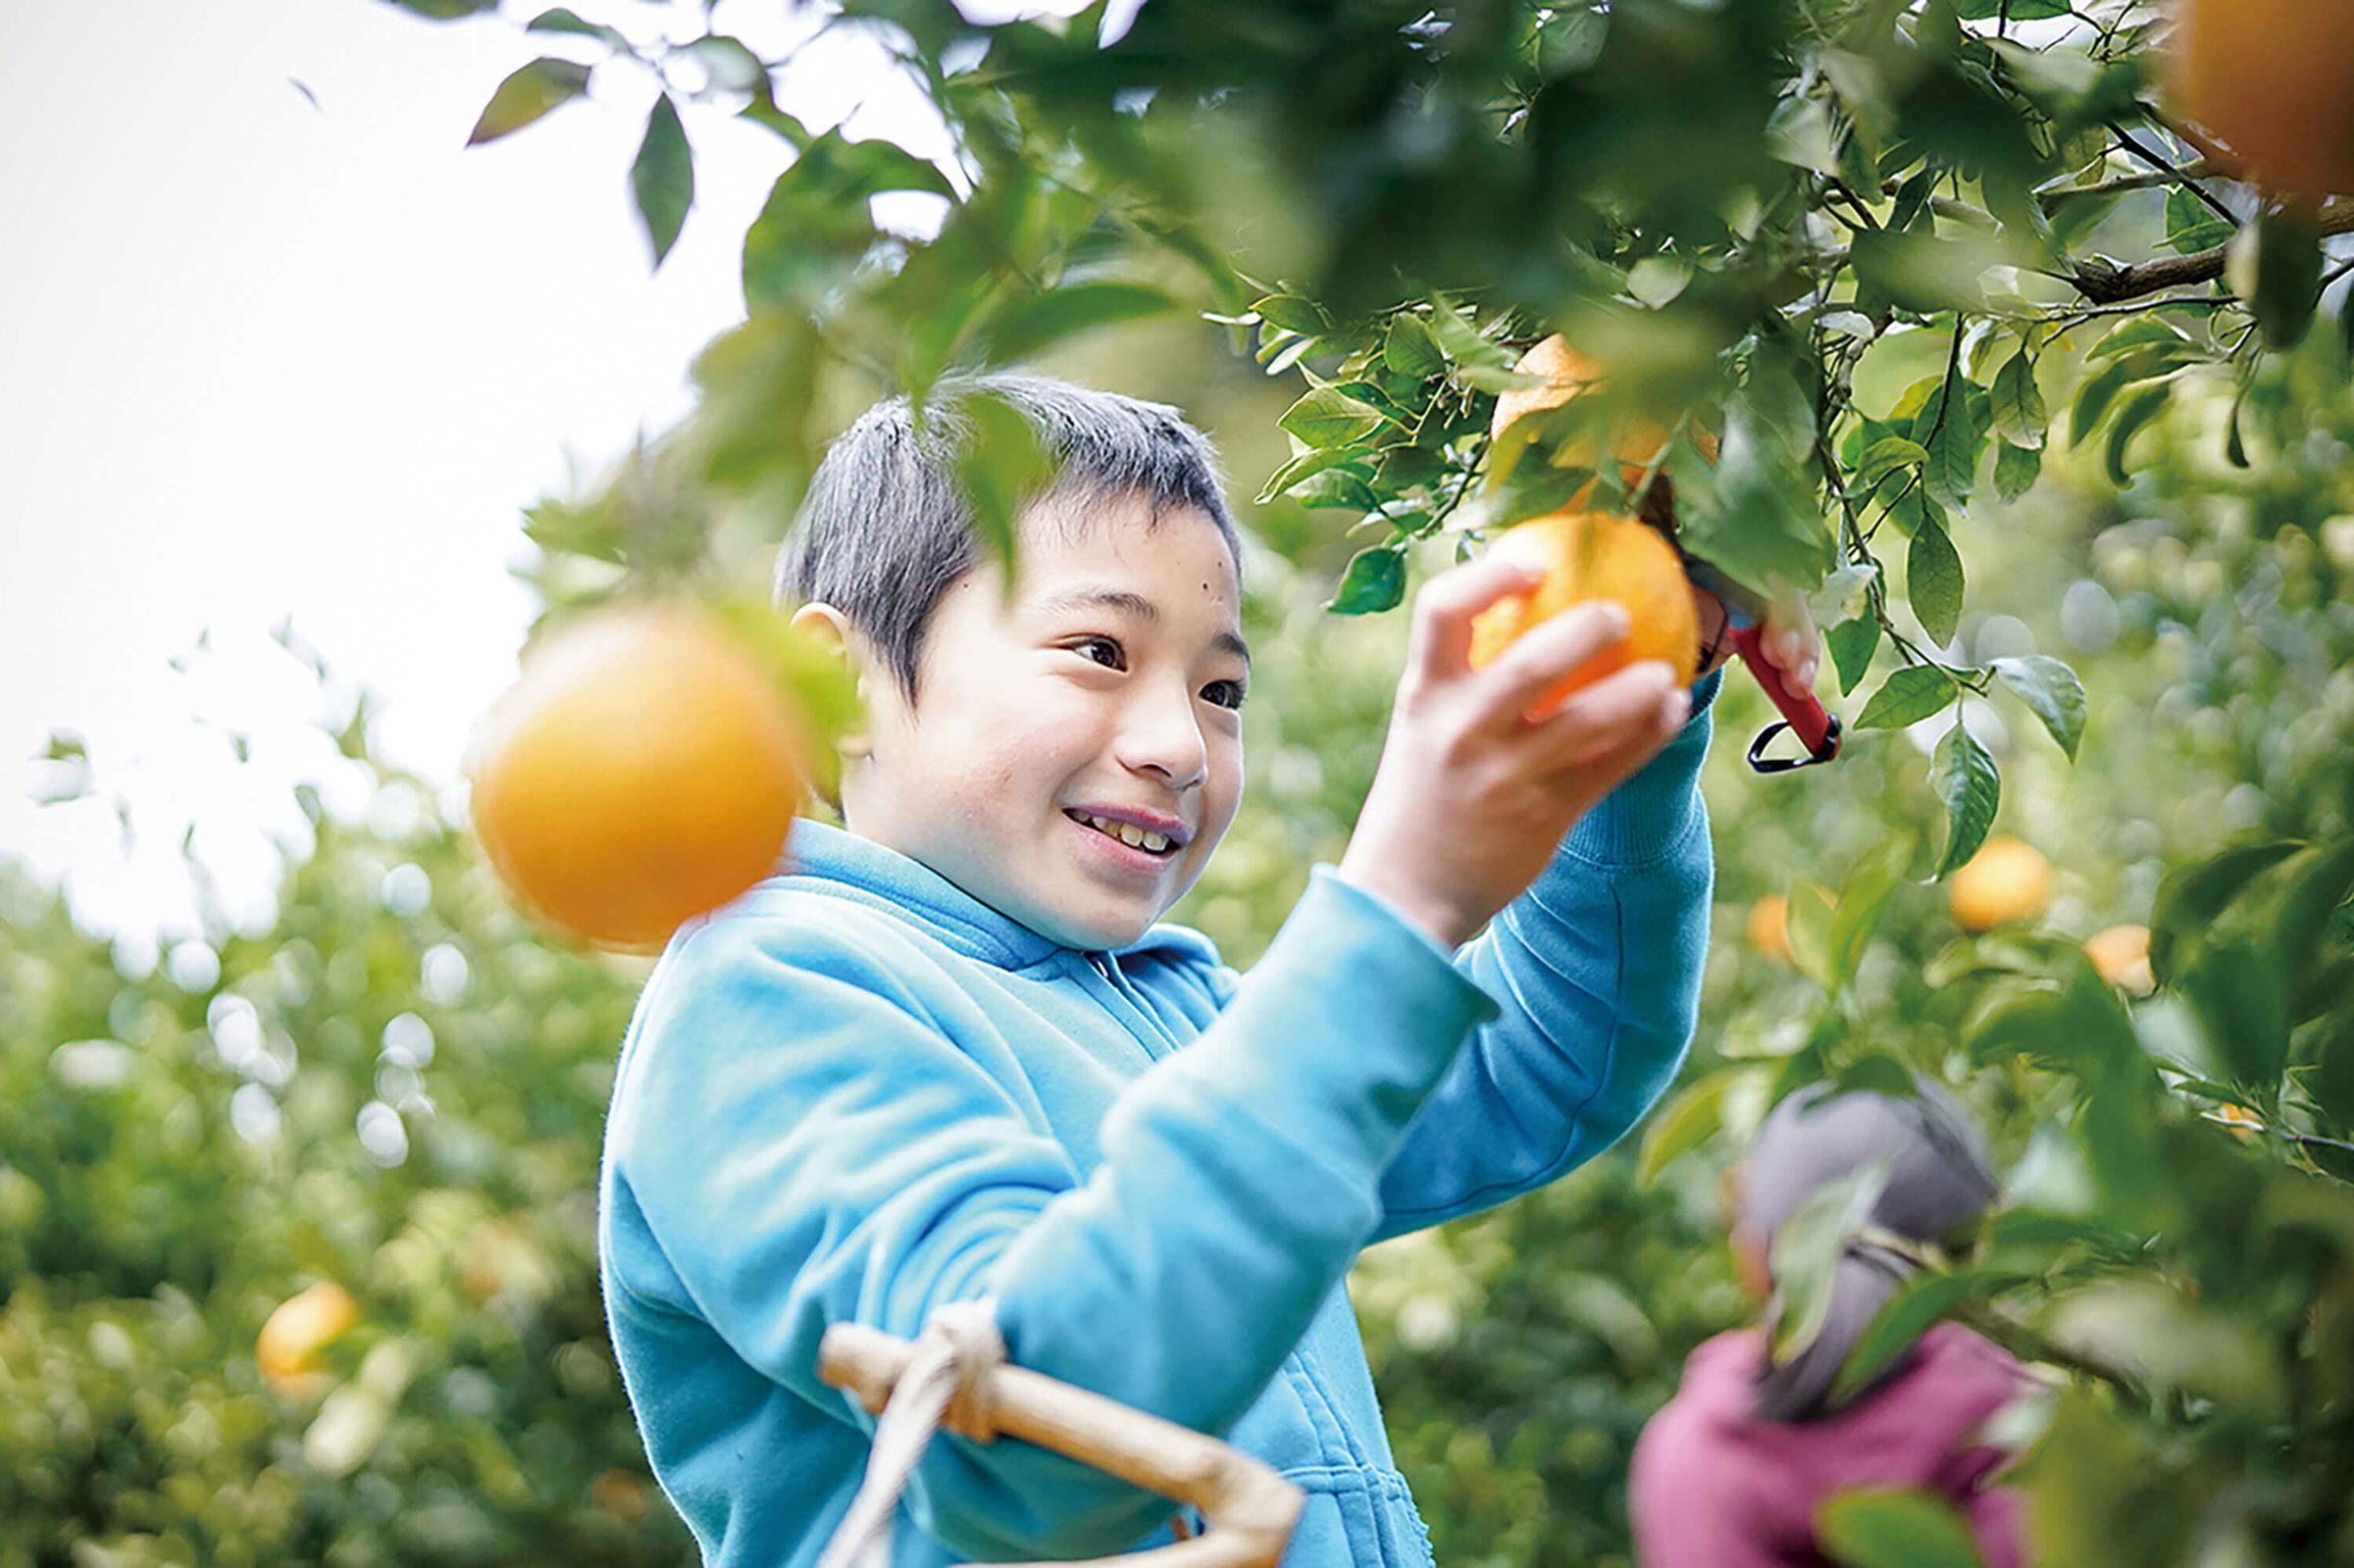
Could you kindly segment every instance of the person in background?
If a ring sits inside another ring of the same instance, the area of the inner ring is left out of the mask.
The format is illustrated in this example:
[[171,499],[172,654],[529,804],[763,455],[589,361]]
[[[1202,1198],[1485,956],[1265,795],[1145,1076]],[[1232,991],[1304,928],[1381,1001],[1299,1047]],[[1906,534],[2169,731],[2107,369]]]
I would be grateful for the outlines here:
[[[1849,1398],[1832,1396],[1838,1371],[1875,1314],[1919,1270],[1922,1250],[1965,1233],[1998,1195],[1982,1138],[1949,1094],[1924,1082],[1914,1098],[1833,1090],[1819,1084],[1776,1105],[1728,1180],[1731,1251],[1744,1289],[1765,1310],[1766,1323],[1717,1336],[1692,1352],[1678,1391],[1644,1428],[1630,1465],[1629,1509],[1637,1560],[1647,1568],[1774,1568],[1827,1563],[1816,1536],[1817,1507],[1833,1493],[1856,1487],[1923,1489],[1948,1496],[1967,1520],[1988,1568],[2021,1568],[2026,1561],[2018,1493],[1996,1480],[2012,1455],[1985,1435],[1990,1417],[2037,1387],[2031,1373],[2006,1350],[1960,1324],[1940,1323]],[[1779,1362],[1772,1357],[1770,1328],[1779,1309],[1768,1265],[1775,1234],[1818,1190],[1874,1164],[1887,1172],[1867,1223],[1838,1260],[1828,1313],[1819,1334]]]

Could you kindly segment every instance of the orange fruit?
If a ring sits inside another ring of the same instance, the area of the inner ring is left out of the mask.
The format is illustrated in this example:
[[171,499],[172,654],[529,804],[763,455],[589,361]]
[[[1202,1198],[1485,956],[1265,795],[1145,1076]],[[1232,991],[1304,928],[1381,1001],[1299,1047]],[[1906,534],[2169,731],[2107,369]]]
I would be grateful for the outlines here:
[[1691,684],[1699,663],[1699,623],[1691,586],[1673,547],[1656,531],[1634,520],[1602,514],[1565,511],[1527,521],[1505,531],[1494,546],[1542,565],[1545,577],[1534,588],[1503,598],[1474,617],[1469,661],[1473,668],[1484,668],[1527,630],[1580,603],[1600,599],[1615,600],[1627,611],[1630,632],[1621,643],[1590,659],[1548,691],[1531,710],[1540,714],[1578,689],[1633,662],[1656,659],[1669,663],[1678,684]]
[[795,711],[775,677],[702,612],[680,605],[646,604],[604,609],[556,632],[527,657],[521,678],[486,713],[469,756],[473,826],[494,869],[517,897],[546,920],[591,942],[640,948],[660,944],[681,922],[730,901],[775,869],[803,797],[797,760],[803,749]]
[[2122,986],[2136,994],[2146,995],[2156,987],[2150,964],[2150,933],[2144,925],[2122,925],[2107,929],[2086,939],[2082,946],[2104,982],[2114,986]]
[[2285,200],[2312,205],[2332,194],[2354,192],[2354,7],[2345,0],[2180,0],[2168,55],[2175,103],[2200,133],[2214,163]]
[[316,1368],[318,1352],[356,1325],[361,1315],[357,1301],[342,1287],[330,1281],[314,1284],[279,1305],[267,1319],[256,1340],[256,1363],[267,1380],[281,1387],[294,1385]]
[[1747,917],[1747,934],[1752,947],[1783,963],[1789,963],[1792,957],[1788,929],[1788,904],[1786,896],[1778,893],[1763,896],[1753,904]]
[[1953,874],[1948,889],[1949,906],[1957,922],[1970,932],[1984,932],[2007,922],[2032,920],[2042,915],[2050,903],[2052,867],[2043,855],[2025,842],[2005,834],[1990,836],[1971,859]]
[[[1538,342],[1512,367],[1518,374],[1545,377],[1548,384],[1508,390],[1500,394],[1491,420],[1491,436],[1501,435],[1510,425],[1527,415],[1562,406],[1575,396],[1607,379],[1607,368],[1571,347],[1558,332]],[[1636,418],[1614,431],[1624,483],[1633,486],[1670,441],[1668,429],[1654,419]],[[1593,436],[1585,432],[1564,440],[1552,456],[1555,467],[1599,468]],[[1718,442],[1711,432],[1694,426],[1692,439],[1712,465],[1718,459]],[[1581,491],[1571,504],[1583,504],[1589,492]]]

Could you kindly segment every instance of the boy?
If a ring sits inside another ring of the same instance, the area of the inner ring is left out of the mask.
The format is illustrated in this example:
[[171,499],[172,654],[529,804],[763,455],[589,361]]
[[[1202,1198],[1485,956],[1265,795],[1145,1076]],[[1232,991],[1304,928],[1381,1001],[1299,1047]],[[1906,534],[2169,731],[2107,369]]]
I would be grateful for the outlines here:
[[[872,409],[831,449],[780,566],[779,594],[854,662],[867,711],[839,790],[845,830],[796,822],[786,872],[676,936],[648,983],[622,1050],[601,1173],[600,1261],[612,1337],[654,1469],[714,1568],[812,1564],[858,1486],[874,1421],[814,1371],[824,1329],[850,1320],[912,1338],[940,1304],[992,1297],[1009,1360],[1235,1442],[1306,1490],[1288,1564],[1425,1566],[1428,1541],[1391,1457],[1342,1276],[1370,1241],[1486,1208],[1553,1180],[1622,1135],[1672,1079],[1693,1025],[1713,865],[1696,782],[1716,676],[1686,693],[1660,663],[1632,665],[1531,725],[1521,715],[1559,678],[1624,634],[1616,606],[1587,606],[1535,629],[1477,675],[1466,667],[1470,616],[1531,578],[1497,554],[1434,579],[1417,597],[1408,662],[1377,778],[1340,866],[1323,866],[1261,962],[1240,978],[1197,932],[1154,922],[1197,880],[1242,792],[1239,549],[1204,440],[1169,409],[1030,378],[979,381],[1037,426],[1061,477],[1024,511],[1013,592],[974,548],[952,480],[952,389],[920,441],[900,401]],[[903,1494],[897,1565],[1108,1554],[1169,1540],[1170,1503],[1020,1442],[978,1443],[939,1435]]]

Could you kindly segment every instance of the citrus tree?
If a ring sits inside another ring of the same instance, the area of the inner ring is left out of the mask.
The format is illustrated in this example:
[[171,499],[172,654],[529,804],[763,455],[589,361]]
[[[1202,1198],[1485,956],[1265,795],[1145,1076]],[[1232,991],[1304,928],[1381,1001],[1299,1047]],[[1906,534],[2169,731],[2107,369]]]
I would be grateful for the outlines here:
[[[2012,1197],[1978,1242],[1892,1304],[1847,1371],[1859,1380],[1937,1317],[1959,1315],[2055,1372],[2018,1431],[2038,1540],[2052,1562],[2354,1559],[2354,1053],[2349,924],[2354,538],[2345,253],[2354,45],[2332,0],[1695,0],[1412,5],[1180,0],[988,25],[941,0],[853,0],[804,28],[868,37],[926,98],[955,150],[936,162],[795,118],[785,71],[695,11],[389,0],[433,23],[521,26],[544,51],[496,89],[470,134],[493,142],[583,97],[598,74],[644,73],[659,86],[627,185],[657,267],[695,209],[692,121],[730,113],[785,139],[794,157],[742,241],[747,318],[699,356],[697,409],[592,488],[532,507],[533,580],[557,617],[655,587],[720,597],[753,588],[827,438],[872,396],[1016,360],[1198,402],[1254,510],[1253,794],[1185,910],[1245,962],[1279,925],[1313,859],[1336,857],[1373,768],[1412,578],[1567,505],[1650,517],[1735,588],[1813,601],[1850,734],[1837,764],[1761,784],[1729,745],[1710,761],[1722,900],[1690,1079],[1632,1147],[1508,1210],[1377,1250],[1355,1280],[1395,1435],[1444,1560],[1563,1564],[1622,1555],[1624,1454],[1691,1345],[1744,1312],[1711,1236],[1714,1179],[1769,1102],[1814,1081],[1900,1090],[1915,1070],[1952,1082],[1991,1129]],[[598,1561],[677,1554],[683,1540],[643,1476],[598,1332],[585,1221],[603,1078],[638,971],[540,943],[501,906],[450,824],[393,843],[323,817],[268,937],[224,939],[202,985],[122,973],[51,904],[18,890],[0,1045],[34,1097],[12,1096],[0,1189],[10,1218],[0,1358],[26,1561],[493,1559],[551,1540]],[[996,549],[1042,459],[1021,421],[982,406],[963,483]],[[1940,1516],[1903,1497],[1861,1501],[1835,1543],[1851,1562],[1930,1561]],[[1793,1311],[1820,1280],[1821,1236],[1780,1262]],[[1769,714],[1736,671],[1717,722],[1744,731]],[[441,946],[468,960],[466,1002],[427,987]],[[818,690],[799,656],[771,648],[791,685]]]

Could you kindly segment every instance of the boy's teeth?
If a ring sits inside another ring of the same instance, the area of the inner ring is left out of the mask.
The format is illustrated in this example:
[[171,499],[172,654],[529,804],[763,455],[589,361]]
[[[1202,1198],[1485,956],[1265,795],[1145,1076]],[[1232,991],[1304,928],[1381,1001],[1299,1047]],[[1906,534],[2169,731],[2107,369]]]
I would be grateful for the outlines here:
[[1128,824],[1116,822],[1087,813],[1083,819],[1091,826],[1133,846],[1144,848],[1151,852],[1159,853],[1165,851],[1170,842],[1165,835]]

